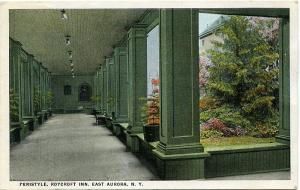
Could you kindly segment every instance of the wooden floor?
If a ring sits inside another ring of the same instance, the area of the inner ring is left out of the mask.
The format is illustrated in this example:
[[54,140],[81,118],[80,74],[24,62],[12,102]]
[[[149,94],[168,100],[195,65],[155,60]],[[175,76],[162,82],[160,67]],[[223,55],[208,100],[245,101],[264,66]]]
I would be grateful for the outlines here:
[[104,127],[96,126],[94,116],[83,114],[64,114],[56,115],[50,119],[41,127],[30,135],[22,143],[11,148],[10,159],[10,174],[11,180],[95,180],[157,180],[158,178],[153,168],[143,159],[127,151],[125,146],[119,139],[112,135],[110,131]]

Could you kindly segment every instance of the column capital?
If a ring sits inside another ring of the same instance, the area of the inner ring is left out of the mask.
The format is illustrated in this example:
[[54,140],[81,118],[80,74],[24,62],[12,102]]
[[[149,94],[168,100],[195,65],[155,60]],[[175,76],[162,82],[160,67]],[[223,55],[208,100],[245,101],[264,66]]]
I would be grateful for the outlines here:
[[143,24],[134,24],[136,25],[132,25],[130,29],[129,29],[127,34],[128,36],[127,35],[128,39],[126,40],[131,40],[129,39],[134,38],[139,37],[144,38],[144,36],[147,36],[147,32],[146,29],[147,25]]

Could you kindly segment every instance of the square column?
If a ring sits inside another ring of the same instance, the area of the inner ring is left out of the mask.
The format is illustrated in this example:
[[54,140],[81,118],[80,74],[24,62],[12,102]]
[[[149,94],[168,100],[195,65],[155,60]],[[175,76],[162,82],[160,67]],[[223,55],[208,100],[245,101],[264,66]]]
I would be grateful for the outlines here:
[[102,95],[101,88],[102,90],[103,80],[102,82],[103,78],[102,73],[103,72],[99,71],[97,73],[97,84],[96,82],[97,90],[97,94],[100,98],[100,101],[97,102],[97,110],[100,110],[101,108],[101,103]]
[[279,65],[280,69],[279,70],[279,85],[280,83],[279,90],[279,110],[280,114],[279,129],[279,133],[276,137],[276,141],[288,145],[290,145],[290,71],[289,40],[289,19],[287,18],[282,18],[280,21],[279,46],[280,51],[279,56],[280,54]]
[[26,116],[29,116],[30,109],[29,100],[29,96],[28,81],[29,83],[28,74],[28,58],[26,53],[22,48],[20,51],[20,86],[20,93],[22,108],[22,118]]
[[21,81],[21,58],[20,54],[22,45],[20,42],[10,39],[10,65],[9,63],[10,71],[10,79],[9,84],[10,82],[10,88],[13,89],[17,96],[19,101],[18,104],[18,109],[19,117],[18,121],[21,121],[22,119],[22,101],[21,94],[22,96]]
[[107,112],[108,117],[112,117],[112,112],[115,112],[115,91],[116,93],[115,86],[115,67],[114,62],[112,57],[108,58],[106,58],[106,62],[107,76]]
[[195,179],[204,178],[204,160],[209,154],[204,152],[204,148],[200,143],[199,110],[198,104],[199,100],[198,71],[199,71],[198,62],[199,58],[198,51],[198,14],[197,10],[189,9],[178,10],[170,9],[161,9],[160,12],[160,105],[160,117],[161,121],[160,130],[160,141],[156,149],[153,151],[157,158],[158,172],[161,178],[166,179]]
[[138,133],[142,132],[143,124],[141,120],[141,103],[140,98],[147,98],[147,40],[146,25],[138,24],[131,27],[131,28],[128,32],[128,42],[127,46],[128,52],[128,106],[129,124],[131,133]]
[[103,114],[106,113],[107,105],[106,107],[107,103],[107,75],[106,64],[105,62],[102,66],[102,83],[103,81],[102,88],[102,100],[101,98],[102,110]]
[[129,122],[128,128],[126,132],[126,137],[127,145],[132,152],[138,152],[139,149],[138,144],[138,139],[136,134],[143,132],[143,123],[141,120],[141,107],[142,107],[140,99],[147,97],[147,40],[146,25],[138,24],[132,26],[128,32],[127,48],[128,52],[128,79],[127,77],[128,85],[128,116]]
[[127,87],[127,51],[126,47],[116,47],[114,50],[114,59],[116,72],[116,122],[121,123],[127,122],[128,120],[128,108]]

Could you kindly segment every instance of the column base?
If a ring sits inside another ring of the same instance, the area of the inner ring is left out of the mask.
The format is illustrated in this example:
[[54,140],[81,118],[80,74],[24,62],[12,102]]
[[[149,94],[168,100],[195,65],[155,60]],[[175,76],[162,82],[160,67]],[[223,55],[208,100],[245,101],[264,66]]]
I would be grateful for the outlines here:
[[175,154],[167,155],[163,153],[158,150],[153,150],[153,152],[156,158],[156,162],[158,170],[158,174],[161,179],[170,180],[183,180],[200,179],[205,178],[205,172],[204,174],[205,164],[205,159],[210,156],[210,154],[206,152],[197,153]]
[[157,150],[158,150],[162,153],[166,155],[181,154],[199,153],[205,152],[203,146],[199,143],[184,144],[172,145],[166,145],[160,142],[159,142],[157,146]]
[[137,136],[135,135],[137,134],[133,134],[126,130],[125,132],[126,136],[126,144],[128,148],[129,148],[131,152],[135,153],[139,152],[139,141]]

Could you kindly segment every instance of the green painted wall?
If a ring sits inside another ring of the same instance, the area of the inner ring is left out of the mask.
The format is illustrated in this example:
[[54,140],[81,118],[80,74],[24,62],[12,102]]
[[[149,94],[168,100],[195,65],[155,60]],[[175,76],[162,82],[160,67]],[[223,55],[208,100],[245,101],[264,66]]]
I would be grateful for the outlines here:
[[[75,78],[72,78],[72,76],[58,75],[53,75],[51,79],[51,84],[54,95],[54,103],[53,108],[73,109],[77,109],[78,107],[83,106],[84,108],[93,106],[91,101],[87,102],[85,102],[79,101],[79,88],[81,84],[86,83],[91,87],[91,94],[93,94],[93,80],[94,80],[92,75],[82,76],[75,76]],[[71,95],[64,95],[64,86],[66,85],[70,85],[72,90],[71,91]]]

